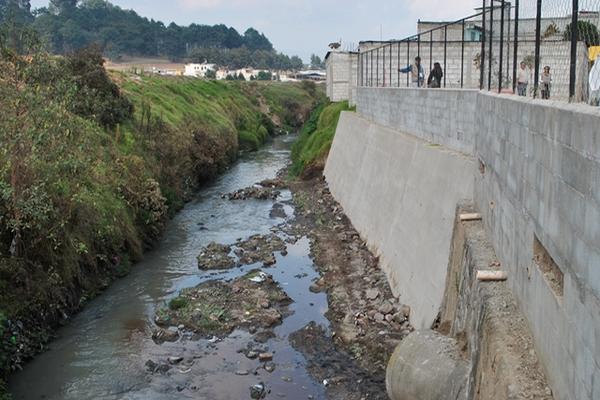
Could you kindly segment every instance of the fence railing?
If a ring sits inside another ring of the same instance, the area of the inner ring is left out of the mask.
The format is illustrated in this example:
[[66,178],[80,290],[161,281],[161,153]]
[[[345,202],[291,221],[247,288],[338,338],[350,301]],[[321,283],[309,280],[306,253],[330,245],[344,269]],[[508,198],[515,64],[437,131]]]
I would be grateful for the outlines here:
[[384,42],[362,42],[359,51],[357,82],[358,86],[383,87],[412,87],[467,88],[504,92],[512,92],[527,96],[578,101],[597,101],[600,96],[600,63],[594,63],[600,52],[600,0],[513,0],[482,0],[482,5],[476,14],[451,22],[435,22],[419,21],[419,32],[403,39]]

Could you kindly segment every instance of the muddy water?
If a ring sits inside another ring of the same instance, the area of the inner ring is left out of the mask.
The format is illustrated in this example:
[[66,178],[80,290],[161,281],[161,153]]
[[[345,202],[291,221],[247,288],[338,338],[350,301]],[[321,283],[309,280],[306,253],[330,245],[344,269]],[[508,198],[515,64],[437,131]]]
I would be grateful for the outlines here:
[[[252,336],[245,331],[236,331],[222,341],[208,339],[194,340],[182,339],[175,343],[155,344],[151,339],[154,312],[182,289],[210,279],[229,280],[257,266],[253,265],[223,273],[203,272],[197,268],[196,257],[202,247],[212,241],[227,243],[258,233],[265,233],[286,219],[268,217],[274,201],[232,201],[222,199],[221,195],[272,177],[289,160],[289,149],[293,136],[278,138],[263,150],[244,157],[215,183],[201,191],[171,222],[161,243],[134,268],[131,274],[115,283],[103,294],[94,300],[65,327],[58,332],[58,338],[51,343],[50,350],[42,354],[12,377],[9,388],[15,399],[229,399],[250,399],[250,386],[263,382],[270,391],[266,398],[307,399],[324,397],[324,387],[307,375],[305,358],[289,346],[288,335],[312,321],[328,325],[323,315],[327,307],[325,294],[312,294],[308,288],[317,275],[308,256],[309,244],[307,238],[299,238],[289,245],[287,257],[276,253],[277,264],[264,270],[271,274],[294,301],[291,314],[274,331],[275,337],[261,345],[274,354],[275,371],[270,373],[263,369],[258,361],[248,359],[238,351],[252,341]],[[186,360],[164,375],[147,373],[144,365],[147,360],[164,361],[170,356],[183,356]],[[289,201],[291,194],[284,191],[278,202]],[[289,202],[284,208],[288,218],[294,214]],[[240,370],[250,371],[246,376],[235,375]]]

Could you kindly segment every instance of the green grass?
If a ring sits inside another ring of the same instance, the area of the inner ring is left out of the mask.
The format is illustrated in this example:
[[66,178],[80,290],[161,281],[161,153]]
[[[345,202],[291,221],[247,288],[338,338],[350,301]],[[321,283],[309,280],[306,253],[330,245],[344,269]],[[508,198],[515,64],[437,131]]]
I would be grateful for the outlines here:
[[[218,81],[184,77],[136,76],[119,73],[113,73],[114,78],[118,81],[123,91],[136,107],[135,120],[142,121],[148,111],[154,118],[158,117],[171,127],[178,127],[183,123],[192,124],[214,135],[233,134],[237,135],[240,148],[244,150],[254,150],[266,140],[273,129],[270,125],[270,120],[280,121],[284,128],[297,127],[301,121],[298,121],[298,113],[308,114],[316,99],[314,88],[295,83]],[[129,126],[124,129],[129,132],[133,127]]]
[[299,138],[292,148],[292,159],[293,163],[290,171],[293,176],[298,176],[310,166],[323,163],[327,156],[333,140],[341,111],[354,110],[348,106],[348,102],[343,102],[322,104],[317,107],[305,125],[301,133]]

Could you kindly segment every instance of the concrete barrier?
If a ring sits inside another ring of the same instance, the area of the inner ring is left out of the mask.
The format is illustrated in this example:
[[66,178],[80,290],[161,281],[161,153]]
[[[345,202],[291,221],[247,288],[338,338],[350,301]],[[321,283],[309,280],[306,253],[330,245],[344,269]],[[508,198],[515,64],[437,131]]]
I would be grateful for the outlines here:
[[436,318],[442,299],[456,205],[459,200],[472,197],[474,161],[467,156],[375,124],[352,112],[344,112],[341,116],[325,170],[325,175],[332,193],[341,204],[350,219],[374,252],[380,256],[380,262],[388,277],[393,293],[401,298],[401,302],[411,305],[411,323],[418,328],[429,328]]

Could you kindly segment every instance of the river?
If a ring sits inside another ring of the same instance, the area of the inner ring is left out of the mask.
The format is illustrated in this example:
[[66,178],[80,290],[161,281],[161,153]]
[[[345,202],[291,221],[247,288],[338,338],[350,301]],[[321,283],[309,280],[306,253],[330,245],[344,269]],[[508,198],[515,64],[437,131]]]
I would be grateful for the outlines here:
[[[64,327],[58,330],[56,339],[50,343],[49,350],[38,356],[10,379],[9,388],[15,399],[78,399],[243,399],[250,398],[250,386],[263,382],[270,391],[266,398],[308,399],[325,397],[324,387],[307,373],[305,358],[290,346],[287,336],[313,320],[328,327],[326,294],[312,294],[307,288],[318,275],[309,256],[309,243],[306,237],[288,245],[286,258],[276,252],[277,264],[266,269],[294,301],[291,307],[292,313],[274,330],[275,336],[263,345],[275,355],[276,370],[270,373],[261,368],[258,361],[249,359],[237,351],[253,339],[246,331],[235,331],[222,341],[206,339],[186,340],[158,345],[151,338],[155,309],[163,306],[182,289],[210,279],[232,279],[255,267],[255,265],[219,273],[199,271],[196,258],[201,248],[211,242],[230,243],[257,233],[268,233],[272,227],[293,216],[290,191],[284,191],[277,201],[285,203],[286,218],[272,218],[268,215],[275,201],[267,200],[230,201],[220,196],[271,177],[288,162],[293,136],[281,136],[259,151],[245,155],[217,180],[200,191],[169,224],[160,243],[139,262],[128,276],[115,282],[102,294],[93,300]],[[147,360],[163,360],[172,355],[193,360],[190,370],[172,368],[167,375],[150,374],[144,366]],[[235,375],[240,370],[252,371],[246,376]]]

